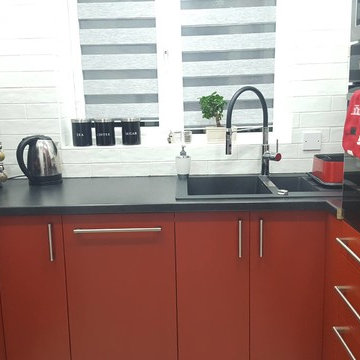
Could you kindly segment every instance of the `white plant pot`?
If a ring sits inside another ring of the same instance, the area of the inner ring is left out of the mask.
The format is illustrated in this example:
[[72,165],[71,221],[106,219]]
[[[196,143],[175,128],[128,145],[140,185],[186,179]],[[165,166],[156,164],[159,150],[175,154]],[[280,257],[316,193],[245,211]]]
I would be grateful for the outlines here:
[[[224,127],[206,127],[206,129],[207,143],[212,144],[214,144],[225,143],[226,137],[226,128]],[[236,139],[236,134],[235,130],[232,134],[232,141],[234,142]]]

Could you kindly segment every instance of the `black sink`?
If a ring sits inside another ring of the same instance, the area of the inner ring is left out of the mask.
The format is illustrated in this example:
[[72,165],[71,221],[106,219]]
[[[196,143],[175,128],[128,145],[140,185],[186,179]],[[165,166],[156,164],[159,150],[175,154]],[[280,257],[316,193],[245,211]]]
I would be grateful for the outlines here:
[[176,199],[181,200],[241,199],[251,198],[251,199],[295,197],[294,198],[320,196],[320,197],[329,196],[339,196],[339,191],[325,188],[315,182],[307,174],[275,174],[270,176],[258,175],[227,175],[193,176],[178,178],[176,192]]
[[260,180],[257,176],[239,176],[227,177],[190,177],[188,180],[188,195],[204,195],[247,194],[267,194],[271,193],[265,185]]
[[273,196],[272,192],[269,189],[260,179],[258,175],[244,175],[224,176],[218,175],[216,176],[193,176],[186,178],[178,179],[177,188],[177,199],[218,199],[225,198],[229,199],[233,198],[258,197],[264,197]]
[[304,176],[280,176],[272,175],[268,178],[280,189],[285,189],[289,192],[305,192],[322,191],[311,179]]

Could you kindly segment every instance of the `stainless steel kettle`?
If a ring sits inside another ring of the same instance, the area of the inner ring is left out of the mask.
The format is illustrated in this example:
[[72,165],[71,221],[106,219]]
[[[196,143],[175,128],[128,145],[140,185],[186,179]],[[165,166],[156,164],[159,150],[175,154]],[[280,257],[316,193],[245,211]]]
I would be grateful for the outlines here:
[[[20,168],[27,177],[28,177],[30,185],[41,185],[61,183],[62,181],[61,166],[58,150],[54,142],[50,137],[42,135],[26,136],[19,144],[16,153],[18,163]],[[24,151],[27,145],[28,146],[27,167],[24,162]]]

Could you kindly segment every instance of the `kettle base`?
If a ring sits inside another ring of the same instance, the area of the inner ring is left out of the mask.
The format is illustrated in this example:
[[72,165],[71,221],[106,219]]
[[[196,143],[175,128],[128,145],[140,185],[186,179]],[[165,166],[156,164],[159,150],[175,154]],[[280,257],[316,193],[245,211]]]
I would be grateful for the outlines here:
[[36,185],[34,186],[43,185],[49,185],[62,183],[62,175],[60,174],[56,175],[48,176],[37,177],[33,177],[30,179],[29,180],[29,185]]

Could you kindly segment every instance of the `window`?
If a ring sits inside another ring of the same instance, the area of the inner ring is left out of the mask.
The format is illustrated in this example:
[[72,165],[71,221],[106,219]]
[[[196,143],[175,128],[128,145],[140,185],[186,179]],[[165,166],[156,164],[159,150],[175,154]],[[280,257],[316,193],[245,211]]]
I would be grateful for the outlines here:
[[[118,118],[138,116],[149,125],[159,125],[164,129],[178,130],[179,126],[200,131],[211,122],[202,118],[198,98],[216,91],[228,101],[237,89],[245,85],[252,85],[259,88],[265,96],[269,109],[269,124],[272,124],[273,115],[276,0],[78,0],[78,11],[86,117],[93,118],[105,117]],[[246,131],[259,128],[262,120],[260,104],[254,95],[246,92],[237,103],[233,115],[233,124]]]
[[154,0],[129,0],[125,1],[117,0],[78,0],[78,10],[85,102],[86,118],[116,118],[139,117],[150,125],[158,125],[158,95],[157,72],[156,25]]
[[[204,95],[208,95],[216,91],[228,101],[239,88],[246,85],[251,85],[260,89],[266,98],[269,111],[269,124],[272,124],[272,114],[274,91],[275,26],[275,0],[181,0],[182,37],[183,47],[182,57],[183,63],[184,109],[184,124],[186,128],[194,129],[214,124],[207,120],[202,118],[198,99]],[[252,93],[245,93],[235,106],[233,114],[233,124],[245,128],[261,126],[262,116],[260,110],[261,106],[257,98]]]

